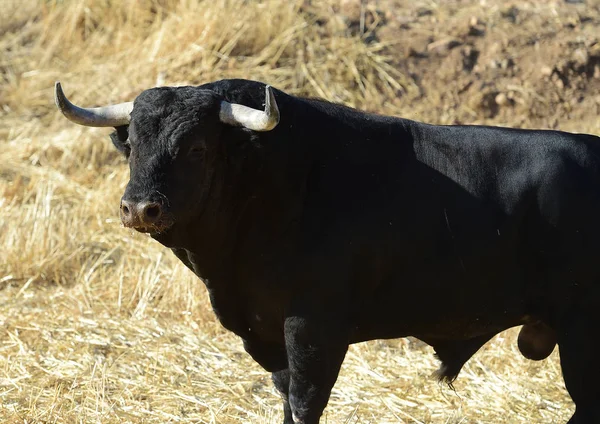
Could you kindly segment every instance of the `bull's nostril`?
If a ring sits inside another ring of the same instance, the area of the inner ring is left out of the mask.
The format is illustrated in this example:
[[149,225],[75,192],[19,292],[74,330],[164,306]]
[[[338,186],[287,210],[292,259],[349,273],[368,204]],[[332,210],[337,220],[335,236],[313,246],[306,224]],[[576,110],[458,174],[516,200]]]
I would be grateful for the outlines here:
[[145,211],[145,213],[148,218],[155,219],[159,217],[161,212],[159,206],[157,205],[151,205],[153,206],[148,206]]
[[127,206],[122,204],[121,207],[121,211],[122,209],[123,214],[128,215],[129,215],[130,212],[128,207]]

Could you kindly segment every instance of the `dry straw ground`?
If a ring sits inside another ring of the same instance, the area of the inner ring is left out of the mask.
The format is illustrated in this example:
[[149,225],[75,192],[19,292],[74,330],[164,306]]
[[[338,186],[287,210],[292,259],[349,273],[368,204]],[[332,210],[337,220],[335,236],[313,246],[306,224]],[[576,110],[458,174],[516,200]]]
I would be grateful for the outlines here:
[[[117,204],[129,174],[125,163],[112,148],[105,129],[82,128],[69,123],[54,109],[52,85],[58,79],[76,103],[89,106],[132,100],[141,90],[156,85],[196,84],[225,77],[260,79],[292,93],[316,95],[365,109],[438,123],[462,122],[545,127],[600,133],[600,7],[597,0],[577,5],[561,1],[415,0],[350,1],[136,0],[94,0],[80,1],[2,0],[0,10],[0,417],[1,423],[158,422],[279,423],[280,401],[270,384],[269,376],[245,355],[240,342],[216,323],[202,284],[167,251],[144,236],[120,227]],[[455,385],[456,393],[430,377],[438,365],[429,348],[412,339],[364,343],[351,347],[323,420],[332,423],[538,423],[563,422],[574,410],[561,381],[557,352],[541,363],[528,362],[517,352],[514,329],[497,336],[469,361]]]

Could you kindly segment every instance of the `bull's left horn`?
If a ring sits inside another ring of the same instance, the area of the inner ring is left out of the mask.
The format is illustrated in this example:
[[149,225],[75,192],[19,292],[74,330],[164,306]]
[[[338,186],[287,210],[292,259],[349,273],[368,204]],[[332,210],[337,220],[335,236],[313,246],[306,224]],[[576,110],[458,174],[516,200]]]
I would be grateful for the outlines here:
[[265,88],[266,95],[265,110],[263,111],[255,109],[239,104],[222,101],[219,116],[222,122],[231,125],[240,126],[256,131],[268,131],[272,130],[278,125],[280,117],[279,110],[273,93],[271,88],[268,84]]
[[63,114],[66,117],[71,121],[78,124],[93,127],[115,127],[129,124],[130,120],[130,114],[133,109],[133,102],[122,103],[108,106],[92,108],[83,108],[76,106],[69,101],[64,94],[60,82],[55,82],[55,103]]

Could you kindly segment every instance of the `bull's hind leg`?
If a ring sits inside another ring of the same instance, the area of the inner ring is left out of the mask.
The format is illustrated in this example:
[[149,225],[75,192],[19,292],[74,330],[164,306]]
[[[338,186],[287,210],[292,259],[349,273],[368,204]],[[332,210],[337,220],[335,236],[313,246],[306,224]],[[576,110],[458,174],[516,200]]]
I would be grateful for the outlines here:
[[597,359],[595,340],[600,326],[600,320],[596,311],[583,311],[579,310],[567,315],[560,327],[558,338],[561,365],[566,387],[576,406],[575,412],[568,424],[585,424],[600,423],[600,364]]

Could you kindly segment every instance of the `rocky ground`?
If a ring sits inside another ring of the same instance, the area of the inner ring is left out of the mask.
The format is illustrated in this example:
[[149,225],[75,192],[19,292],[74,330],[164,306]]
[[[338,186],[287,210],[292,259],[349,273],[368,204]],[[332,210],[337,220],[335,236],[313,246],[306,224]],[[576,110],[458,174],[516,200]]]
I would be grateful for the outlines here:
[[342,0],[334,9],[337,13],[321,24],[344,26],[352,34],[363,34],[366,43],[382,43],[396,68],[409,77],[410,82],[382,107],[395,106],[403,110],[408,103],[416,118],[445,124],[468,123],[490,123],[527,127],[561,128],[582,131],[600,131],[600,2],[596,1],[455,1],[414,2],[407,0],[355,1]]

